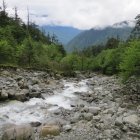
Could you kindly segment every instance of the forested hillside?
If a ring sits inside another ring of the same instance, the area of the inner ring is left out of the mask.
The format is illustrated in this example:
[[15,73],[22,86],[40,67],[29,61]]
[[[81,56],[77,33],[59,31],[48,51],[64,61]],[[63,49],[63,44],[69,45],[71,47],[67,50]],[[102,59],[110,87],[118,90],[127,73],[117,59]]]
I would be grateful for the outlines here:
[[64,50],[62,45],[58,43],[57,39],[53,36],[45,36],[45,33],[41,32],[38,28],[38,26],[34,23],[30,22],[30,17],[28,12],[28,22],[26,25],[18,15],[18,11],[16,7],[15,9],[15,13],[14,17],[9,16],[6,10],[6,6],[7,7],[5,2],[3,2],[3,5],[1,10],[0,11],[0,64],[3,65],[9,65],[27,67],[51,67],[52,63],[54,63],[60,60],[65,54],[65,50]]
[[107,42],[108,38],[115,37],[113,38],[118,38],[123,41],[126,41],[128,37],[129,37],[132,30],[132,27],[127,26],[121,27],[116,27],[118,28],[111,26],[113,27],[109,26],[111,27],[107,27],[103,29],[93,29],[95,28],[88,30],[87,30],[79,34],[70,41],[68,43],[66,46],[66,50],[70,52],[74,50],[74,49],[83,50],[81,49],[86,48],[93,45],[105,44]]

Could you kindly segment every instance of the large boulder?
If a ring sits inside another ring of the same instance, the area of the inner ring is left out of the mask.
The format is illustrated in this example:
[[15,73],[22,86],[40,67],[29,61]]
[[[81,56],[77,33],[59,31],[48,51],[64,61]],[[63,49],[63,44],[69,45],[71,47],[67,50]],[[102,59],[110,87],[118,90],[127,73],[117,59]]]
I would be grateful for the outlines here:
[[93,114],[91,113],[84,113],[83,116],[85,120],[90,121],[92,120],[93,116]]
[[35,85],[40,83],[39,79],[37,78],[32,78],[32,85]]
[[26,101],[28,98],[27,97],[29,93],[29,90],[25,89],[24,89],[19,92],[15,94],[15,99],[19,101]]
[[15,89],[10,89],[6,92],[8,93],[8,98],[13,99],[15,98]]
[[129,116],[123,118],[123,122],[126,123],[134,125],[138,125],[138,124],[140,120],[138,116],[134,114],[133,115],[129,115]]
[[31,126],[29,125],[24,125],[20,126],[14,126],[5,130],[4,130],[1,140],[35,140],[35,138],[33,130]]
[[64,127],[63,125],[63,129],[66,133],[67,132],[72,130],[72,126],[70,125],[65,125]]
[[48,137],[46,136],[51,135],[56,136],[60,134],[60,127],[57,125],[46,125],[42,127],[40,134],[41,137]]
[[29,97],[32,98],[36,98],[41,97],[41,88],[40,90],[39,85],[36,84],[36,85],[31,86],[30,84],[29,88],[30,92]]
[[25,79],[22,79],[18,81],[18,86],[22,89],[26,87],[27,87]]
[[72,117],[70,122],[73,123],[75,123],[82,119],[82,114],[77,112],[76,112],[73,117]]
[[82,112],[88,112],[94,115],[98,115],[98,114],[101,110],[101,108],[99,107],[94,107],[90,106],[92,107],[84,107],[82,110]]
[[6,91],[7,90],[1,90],[0,93],[0,101],[2,101],[8,99],[8,95]]
[[8,76],[12,75],[11,74],[9,71],[5,70],[1,72],[1,75]]
[[97,115],[101,110],[101,108],[99,107],[89,107],[89,112],[93,114],[93,115]]

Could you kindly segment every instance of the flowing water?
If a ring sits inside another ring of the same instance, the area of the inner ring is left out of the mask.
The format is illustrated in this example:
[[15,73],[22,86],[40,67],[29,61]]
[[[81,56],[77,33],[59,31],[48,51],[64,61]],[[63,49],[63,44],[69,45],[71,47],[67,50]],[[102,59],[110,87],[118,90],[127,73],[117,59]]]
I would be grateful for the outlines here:
[[75,94],[73,93],[78,92],[90,92],[90,89],[88,85],[89,81],[87,78],[86,80],[82,80],[79,82],[69,82],[65,80],[63,80],[62,85],[63,83],[63,87],[60,91],[56,89],[53,96],[46,96],[45,99],[37,98],[33,98],[26,102],[13,101],[2,103],[0,105],[0,124],[9,123],[19,124],[40,121],[40,122],[45,119],[48,114],[48,112],[59,108],[60,107],[62,107],[66,109],[72,109],[71,107],[71,103],[73,103],[77,102],[78,98],[79,97]]

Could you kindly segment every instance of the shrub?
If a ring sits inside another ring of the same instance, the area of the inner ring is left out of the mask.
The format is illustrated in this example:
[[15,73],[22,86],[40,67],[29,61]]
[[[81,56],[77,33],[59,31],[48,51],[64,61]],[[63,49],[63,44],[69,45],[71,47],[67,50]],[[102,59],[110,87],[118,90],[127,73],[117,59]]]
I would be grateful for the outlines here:
[[124,80],[127,80],[130,76],[135,75],[139,77],[140,75],[140,41],[132,41],[128,44],[130,45],[126,48],[125,52],[122,57],[122,61],[120,65],[121,72],[121,76],[122,75]]

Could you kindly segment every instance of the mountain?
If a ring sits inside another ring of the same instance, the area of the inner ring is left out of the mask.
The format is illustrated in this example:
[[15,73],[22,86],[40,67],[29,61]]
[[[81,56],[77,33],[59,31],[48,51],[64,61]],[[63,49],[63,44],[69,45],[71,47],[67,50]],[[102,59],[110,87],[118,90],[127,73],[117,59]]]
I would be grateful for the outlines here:
[[118,23],[114,24],[111,26],[109,26],[105,28],[93,28],[89,30],[87,30],[83,32],[82,32],[75,37],[70,41],[68,43],[66,46],[66,50],[69,51],[69,52],[75,50],[73,49],[77,49],[81,50],[82,49],[93,45],[102,44],[106,43],[107,39],[111,37],[117,38],[118,37],[122,40],[124,40],[125,41],[129,36],[135,24],[133,21],[125,21]]
[[134,20],[126,20],[128,21],[124,21],[117,23],[116,23],[111,26],[115,28],[119,28],[132,27],[132,29],[135,25],[136,24]]
[[44,28],[42,29],[46,32],[46,36],[49,32],[52,36],[54,33],[57,37],[59,41],[60,42],[64,45],[68,43],[69,41],[83,31],[72,27],[60,26],[41,26],[40,29]]

